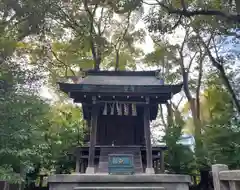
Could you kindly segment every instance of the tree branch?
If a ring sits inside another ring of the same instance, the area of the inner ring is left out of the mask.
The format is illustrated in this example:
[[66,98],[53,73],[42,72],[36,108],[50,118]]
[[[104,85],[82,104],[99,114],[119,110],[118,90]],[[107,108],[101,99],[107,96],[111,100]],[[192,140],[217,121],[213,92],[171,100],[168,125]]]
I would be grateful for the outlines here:
[[184,11],[186,11],[186,5],[184,0],[181,0],[181,5]]
[[122,36],[118,38],[117,42],[115,46],[116,56],[115,70],[116,72],[119,68],[119,53],[122,43],[123,42],[126,35],[130,26],[130,21],[131,11],[129,11],[127,19],[127,25],[124,31]]
[[102,19],[103,21],[104,8],[101,8],[101,12],[100,17],[98,23],[98,34],[101,35],[102,33],[101,29]]
[[187,69],[188,74],[189,73],[194,60],[198,53],[199,52],[195,52],[193,56],[191,57],[188,68]]
[[101,57],[98,54],[96,50],[96,47],[94,42],[93,35],[96,34],[94,27],[94,16],[98,7],[98,4],[95,5],[93,11],[94,12],[91,12],[88,6],[88,0],[84,0],[84,6],[85,10],[88,14],[90,19],[90,27],[89,31],[90,35],[90,41],[91,49],[94,61],[95,65],[94,63],[94,68],[95,70],[99,70],[100,68]]
[[204,41],[200,35],[199,34],[199,38],[205,49],[210,60],[211,61],[213,66],[218,70],[223,81],[230,94],[235,105],[238,112],[239,114],[240,112],[240,104],[237,98],[236,93],[235,93],[227,76],[225,70],[223,66],[219,60],[216,60],[213,56],[210,50],[207,46],[207,45]]
[[[202,48],[201,47],[199,43],[200,60],[199,63],[199,71],[197,83],[196,94],[196,114],[200,122],[200,90],[202,82],[203,72],[203,62],[206,56],[206,52],[203,52]],[[211,35],[207,43],[207,47],[209,47],[212,37],[212,35]]]
[[157,3],[149,3],[142,0],[141,2],[144,4],[149,5],[160,5]]
[[184,9],[175,9],[166,5],[159,0],[156,0],[160,6],[164,8],[169,14],[175,14],[184,16],[189,18],[195,16],[200,15],[209,16],[213,16],[220,17],[227,20],[228,21],[235,22],[239,23],[240,21],[240,14],[228,14],[223,12],[219,10],[215,10],[211,9],[206,10],[202,9],[198,10],[190,10],[192,11],[182,8]]
[[182,15],[180,15],[178,20],[172,28],[172,30],[175,30],[181,23],[182,19]]
[[[55,59],[65,67],[67,73],[68,68],[75,77],[76,75],[75,73],[68,65],[58,58],[57,54],[51,49],[51,51]],[[67,75],[66,73],[65,75]]]
[[182,95],[181,98],[177,104],[176,106],[172,101],[171,103],[174,109],[177,110],[178,110],[179,107],[184,98]]
[[167,118],[168,126],[172,126],[173,124],[173,112],[172,108],[171,103],[167,102],[166,104],[167,112]]
[[200,119],[200,90],[202,82],[203,68],[203,61],[204,59],[202,51],[200,49],[200,55],[199,70],[197,83],[196,94],[196,114],[198,119]]
[[185,35],[184,40],[181,47],[179,52],[180,58],[180,65],[182,73],[183,81],[183,86],[184,92],[190,105],[190,107],[194,124],[195,130],[195,138],[197,139],[196,144],[197,147],[201,147],[201,140],[200,142],[198,138],[201,134],[201,128],[200,121],[196,114],[196,110],[195,99],[193,98],[189,88],[189,83],[188,85],[189,77],[189,70],[184,67],[184,62],[183,51],[184,45],[186,42],[189,35],[189,31],[187,31]]
[[189,102],[190,101],[192,100],[192,96],[189,89],[188,84],[189,70],[185,68],[184,63],[184,59],[183,52],[184,46],[187,40],[187,36],[189,35],[188,30],[186,33],[183,41],[179,51],[180,60],[180,64],[183,80],[183,85],[184,91]]

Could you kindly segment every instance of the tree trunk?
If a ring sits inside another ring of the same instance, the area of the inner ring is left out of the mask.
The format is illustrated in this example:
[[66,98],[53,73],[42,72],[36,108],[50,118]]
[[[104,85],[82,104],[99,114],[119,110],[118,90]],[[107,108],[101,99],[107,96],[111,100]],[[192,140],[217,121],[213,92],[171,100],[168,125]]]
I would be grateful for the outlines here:
[[237,98],[236,94],[233,89],[233,87],[232,87],[228,78],[222,65],[218,64],[219,65],[215,66],[218,70],[220,73],[220,75],[223,81],[231,96],[234,103],[239,114],[240,114],[240,104],[238,99]]
[[225,72],[225,70],[223,66],[219,60],[216,60],[213,56],[209,48],[201,37],[200,35],[199,38],[201,41],[211,62],[212,62],[212,65],[218,70],[226,88],[227,88],[232,98],[233,102],[234,103],[237,110],[240,115],[240,104],[237,98],[236,94],[233,89],[233,87],[232,87],[230,82]]
[[196,93],[196,115],[198,119],[199,121],[200,119],[200,90],[202,82],[203,67],[203,63],[205,55],[204,56],[201,50],[200,51],[200,57],[199,70],[198,79]]
[[186,96],[190,105],[190,108],[192,115],[194,126],[195,147],[196,157],[201,156],[202,144],[202,142],[200,138],[201,136],[201,124],[200,120],[197,116],[196,101],[192,96],[190,91],[188,83],[189,79],[188,80],[189,73],[189,69],[185,69],[184,66],[183,61],[183,57],[181,53],[180,53],[182,60],[181,58],[180,64],[182,73],[183,81],[183,88]]
[[24,167],[21,163],[20,166],[20,177],[23,179],[25,180],[21,182],[19,185],[19,190],[22,190],[24,187],[24,182],[25,181],[26,177],[25,166]]
[[200,188],[198,189],[205,190],[211,190],[212,186],[211,184],[212,182],[211,183],[212,179],[211,179],[209,174],[210,172],[210,171],[205,169],[205,170],[203,169],[201,170],[200,171],[200,176],[201,180],[198,186]]
[[119,69],[119,50],[116,50],[116,60],[115,67],[115,71],[118,71]]
[[95,6],[92,12],[88,6],[88,0],[84,0],[84,8],[87,13],[89,17],[90,27],[89,31],[90,41],[91,50],[94,61],[94,70],[100,70],[101,57],[99,53],[98,51],[97,53],[97,49],[96,44],[94,41],[94,35],[96,35],[96,32],[94,26],[94,18],[96,11],[98,7],[98,4],[95,4]]
[[96,71],[100,70],[101,58],[102,57],[98,57],[95,62],[95,65],[94,70],[98,70]]
[[168,125],[165,121],[163,111],[162,104],[160,104],[159,107],[160,111],[160,115],[163,125],[166,131]]
[[239,0],[235,0],[236,6],[237,14],[240,15],[240,1]]
[[167,110],[167,114],[168,112],[167,117],[168,126],[172,126],[173,124],[173,111],[170,103],[168,101],[166,104]]

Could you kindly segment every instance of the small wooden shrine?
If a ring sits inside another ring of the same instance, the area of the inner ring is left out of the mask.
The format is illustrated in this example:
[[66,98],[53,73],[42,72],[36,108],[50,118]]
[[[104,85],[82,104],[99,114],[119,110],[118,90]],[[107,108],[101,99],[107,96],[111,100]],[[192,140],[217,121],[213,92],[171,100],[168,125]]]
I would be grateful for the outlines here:
[[[77,172],[82,171],[90,174],[97,173],[109,173],[109,158],[114,155],[127,156],[132,157],[134,173],[154,173],[153,165],[153,161],[157,159],[161,160],[161,167],[163,170],[163,156],[162,152],[165,147],[152,147],[151,142],[150,121],[155,120],[158,112],[158,104],[164,104],[167,100],[171,99],[173,95],[181,91],[182,84],[172,85],[164,85],[159,75],[159,71],[87,71],[84,78],[73,84],[69,83],[59,83],[60,89],[67,94],[77,103],[81,103],[83,111],[84,119],[88,121],[89,125],[89,142],[87,146],[77,148]],[[79,165],[80,158],[82,164],[86,163],[86,167]]]

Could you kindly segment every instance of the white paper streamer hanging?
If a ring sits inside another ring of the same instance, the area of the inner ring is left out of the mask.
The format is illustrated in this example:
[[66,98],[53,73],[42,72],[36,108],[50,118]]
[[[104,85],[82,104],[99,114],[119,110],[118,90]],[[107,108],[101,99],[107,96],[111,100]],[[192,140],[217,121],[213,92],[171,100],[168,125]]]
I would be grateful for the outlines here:
[[136,105],[137,104],[132,104],[132,114],[133,116],[137,116]]
[[117,113],[120,117],[122,114],[122,107],[120,103],[116,103]]
[[119,115],[119,103],[117,101],[116,104],[117,115]]
[[107,115],[107,103],[105,103],[103,113],[103,115]]
[[121,117],[122,113],[122,104],[120,102],[119,107],[119,114]]
[[124,104],[124,114],[125,116],[129,115],[129,105],[128,104]]
[[114,115],[114,113],[115,103],[111,103],[113,104],[110,104],[111,109],[110,114],[113,115]]

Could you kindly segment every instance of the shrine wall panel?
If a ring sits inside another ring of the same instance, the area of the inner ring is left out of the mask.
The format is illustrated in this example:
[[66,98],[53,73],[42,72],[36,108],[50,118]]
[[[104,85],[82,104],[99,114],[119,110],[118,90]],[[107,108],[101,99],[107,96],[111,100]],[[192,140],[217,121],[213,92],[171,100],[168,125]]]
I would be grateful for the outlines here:
[[144,135],[143,118],[141,113],[140,115],[136,116],[129,116],[107,115],[101,115],[98,117],[97,138],[97,145],[112,145],[113,141],[115,145],[143,145],[144,143]]

